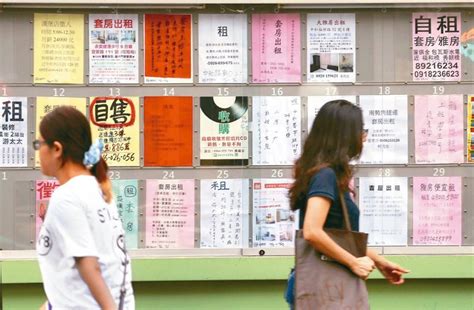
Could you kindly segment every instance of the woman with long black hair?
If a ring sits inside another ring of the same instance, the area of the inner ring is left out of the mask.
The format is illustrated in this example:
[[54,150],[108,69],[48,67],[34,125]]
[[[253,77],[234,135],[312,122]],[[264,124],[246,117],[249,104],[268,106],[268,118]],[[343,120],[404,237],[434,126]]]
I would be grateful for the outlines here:
[[[360,108],[346,100],[335,100],[327,103],[320,109],[314,121],[310,132],[305,142],[301,157],[295,162],[294,173],[295,180],[290,190],[290,205],[292,210],[299,210],[304,238],[318,251],[346,266],[357,276],[365,280],[376,267],[391,284],[400,284],[404,282],[402,275],[409,271],[387,260],[368,248],[366,256],[356,257],[342,248],[325,233],[324,228],[343,228],[343,216],[339,193],[342,192],[348,213],[351,227],[353,231],[359,231],[359,210],[349,194],[354,193],[349,185],[354,173],[350,162],[360,157],[367,134],[364,129],[362,112]],[[290,275],[286,296],[287,301],[292,308],[294,304],[294,271]]]

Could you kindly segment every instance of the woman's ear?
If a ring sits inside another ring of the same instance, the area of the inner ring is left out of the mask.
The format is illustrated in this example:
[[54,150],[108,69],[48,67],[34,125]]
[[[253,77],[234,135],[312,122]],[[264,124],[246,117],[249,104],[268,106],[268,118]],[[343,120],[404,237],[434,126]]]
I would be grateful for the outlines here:
[[55,158],[61,159],[63,154],[63,147],[61,143],[57,141],[54,141],[52,148],[53,149],[53,153]]

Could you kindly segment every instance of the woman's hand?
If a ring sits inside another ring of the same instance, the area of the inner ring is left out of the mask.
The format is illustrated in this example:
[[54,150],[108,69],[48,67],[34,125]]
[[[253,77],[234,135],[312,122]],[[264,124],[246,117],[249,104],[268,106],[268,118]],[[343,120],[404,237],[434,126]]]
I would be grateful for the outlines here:
[[45,303],[40,306],[39,310],[48,310],[48,301],[45,302]]
[[382,274],[391,284],[398,285],[404,283],[404,278],[403,280],[402,275],[408,273],[409,271],[392,262],[385,259],[382,259],[375,264],[378,269]]
[[350,266],[351,271],[359,277],[364,280],[366,280],[370,274],[375,268],[375,264],[373,260],[367,256],[363,256],[365,257],[360,257],[355,259],[353,263]]

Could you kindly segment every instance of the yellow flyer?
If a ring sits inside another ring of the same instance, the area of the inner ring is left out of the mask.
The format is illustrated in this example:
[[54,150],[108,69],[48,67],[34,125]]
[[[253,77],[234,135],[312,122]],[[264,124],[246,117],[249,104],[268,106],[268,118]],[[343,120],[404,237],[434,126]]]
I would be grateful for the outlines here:
[[102,140],[104,144],[103,157],[109,166],[139,166],[140,162],[139,135],[139,97],[93,97],[89,107],[89,114],[91,125],[93,140],[98,138]]
[[[37,97],[36,102],[36,107],[35,130],[35,136],[38,137],[39,133],[39,124],[46,114],[50,112],[54,109],[60,106],[71,106],[77,109],[85,115],[86,115],[86,98],[81,98],[59,97]],[[39,153],[35,152],[35,166],[39,168],[39,161],[38,154]]]
[[83,84],[84,68],[84,14],[52,14],[34,13],[34,83],[49,84]]
[[474,106],[474,95],[468,95],[468,101],[467,122],[467,156],[468,162],[473,163],[474,163]]

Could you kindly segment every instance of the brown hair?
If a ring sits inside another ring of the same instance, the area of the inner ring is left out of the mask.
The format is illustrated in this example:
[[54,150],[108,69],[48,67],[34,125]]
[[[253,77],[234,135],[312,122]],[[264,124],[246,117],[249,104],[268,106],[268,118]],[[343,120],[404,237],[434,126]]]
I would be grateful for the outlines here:
[[[75,108],[68,106],[61,106],[46,114],[39,126],[40,134],[48,145],[52,146],[55,142],[59,142],[63,146],[62,161],[61,167],[67,160],[83,166],[84,153],[89,150],[92,143],[91,130],[89,123],[85,116]],[[112,199],[112,186],[107,174],[108,167],[104,159],[101,157],[98,163],[93,166],[90,171],[96,178],[100,185],[105,201],[109,203]]]
[[363,121],[362,112],[360,108],[346,100],[335,100],[326,103],[320,110],[314,121],[310,132],[304,144],[303,150],[302,154],[295,164],[294,171],[294,176],[295,180],[289,192],[291,210],[299,209],[298,202],[304,198],[308,189],[309,183],[313,175],[323,168],[328,167],[332,168],[336,175],[339,190],[343,192],[349,190],[349,183],[354,171],[349,165],[350,160],[360,157],[362,150],[362,146]]

